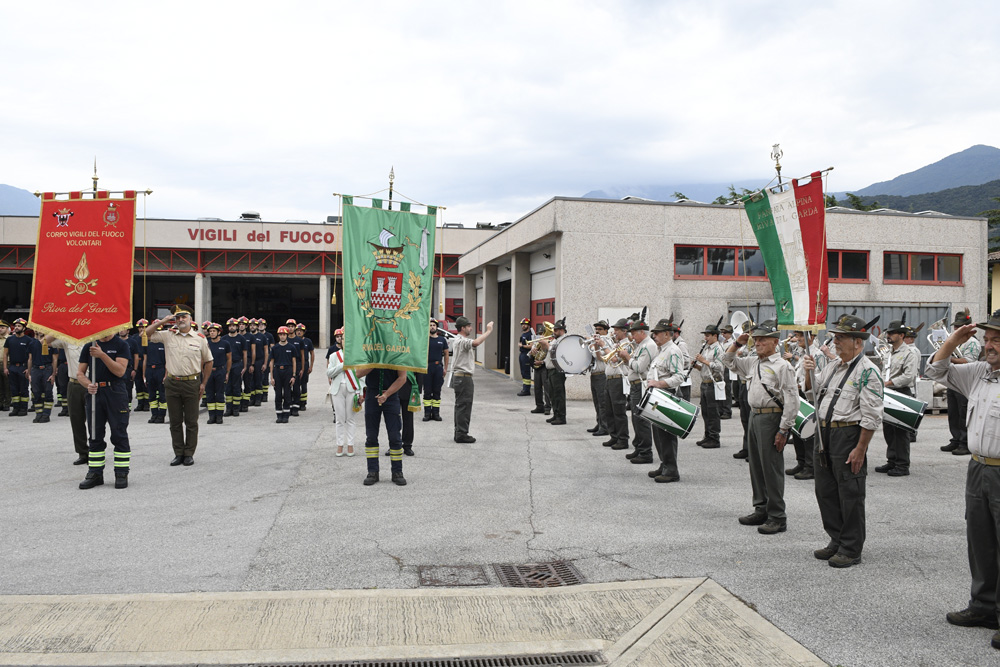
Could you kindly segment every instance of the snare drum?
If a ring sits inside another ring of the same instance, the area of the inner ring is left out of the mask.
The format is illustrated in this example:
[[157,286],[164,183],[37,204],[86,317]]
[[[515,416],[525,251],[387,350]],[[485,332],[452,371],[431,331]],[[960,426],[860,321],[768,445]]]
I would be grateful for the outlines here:
[[646,390],[639,404],[639,416],[649,421],[652,425],[675,435],[680,439],[684,439],[691,433],[700,410],[699,407],[662,389],[651,387]]
[[582,374],[590,368],[594,357],[592,352],[586,344],[584,337],[574,334],[563,336],[554,343],[550,352],[554,367],[565,374]]
[[813,405],[801,398],[799,400],[799,408],[792,431],[797,435],[804,440],[813,436],[816,431],[816,422],[815,409]]
[[889,388],[884,388],[884,403],[883,422],[901,427],[910,431],[914,432],[918,429],[924,415],[927,405],[926,403],[917,399]]

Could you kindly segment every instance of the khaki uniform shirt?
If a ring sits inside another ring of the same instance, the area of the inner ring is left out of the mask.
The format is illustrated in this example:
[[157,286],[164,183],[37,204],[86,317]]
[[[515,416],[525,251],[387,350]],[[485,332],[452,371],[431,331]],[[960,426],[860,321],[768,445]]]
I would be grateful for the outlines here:
[[928,365],[925,372],[928,378],[943,384],[968,398],[968,407],[966,417],[968,432],[968,448],[973,455],[992,458],[1000,458],[1000,371],[993,371],[987,361],[981,361],[965,364],[953,364],[947,358]]
[[[757,356],[738,358],[735,350],[730,349],[723,357],[722,364],[747,379],[747,396],[750,407],[756,409],[782,407],[782,415],[779,428],[788,431],[794,424],[799,408],[798,386],[793,368],[787,360],[783,359],[779,351],[764,359]],[[772,394],[782,402],[781,406],[772,398]]]
[[[62,339],[54,339],[49,347],[55,349],[65,349],[69,374],[70,378],[76,379],[77,371],[81,353],[84,346],[71,343]],[[0,339],[0,345],[2,345],[2,339]]]
[[450,342],[451,352],[451,361],[450,370],[457,373],[466,373],[473,374],[475,366],[475,350],[472,339],[459,334]]
[[920,354],[912,347],[902,343],[897,350],[892,351],[889,367],[889,376],[888,380],[892,382],[892,389],[914,388],[920,362]]
[[725,352],[719,343],[716,342],[707,346],[702,355],[711,362],[708,367],[702,366],[698,371],[701,377],[701,382],[705,383],[721,381],[723,378],[723,371],[724,367],[722,361]]
[[[616,360],[615,364],[606,364],[606,375],[610,378],[618,378],[622,377],[625,370],[624,364],[619,364]],[[614,336],[608,336],[608,349],[603,352],[604,355],[609,354],[611,350],[615,349],[619,343],[615,340]]]
[[555,348],[557,344],[566,334],[561,336],[555,337],[549,341],[549,346],[544,359],[544,365],[547,370],[556,370],[554,361],[555,355]]
[[647,376],[650,365],[658,351],[655,343],[650,336],[647,336],[635,349],[628,362],[629,376],[630,383],[640,380],[645,380]]
[[[591,372],[594,374],[606,373],[608,370],[605,363],[602,361],[601,354],[594,349],[596,346],[596,340],[595,345],[590,348],[592,353],[594,354],[594,360],[591,367]],[[603,341],[610,346],[610,343],[607,336],[597,336]]]
[[664,381],[667,385],[667,389],[676,389],[684,380],[684,362],[683,355],[680,349],[672,340],[668,339],[664,345],[658,348],[657,354],[651,363],[646,379]]
[[[862,358],[855,367],[837,400],[831,421],[851,421],[860,422],[861,428],[874,431],[881,425],[883,413],[883,382],[876,365],[861,352]],[[817,388],[827,387],[818,405],[813,401],[816,408],[816,415],[819,420],[826,421],[828,410],[836,390],[839,386],[851,362],[845,363],[838,358],[830,361],[824,369],[816,374],[813,396]]]
[[202,372],[204,363],[212,362],[213,357],[209,349],[207,340],[192,331],[184,334],[169,329],[154,332],[148,339],[149,342],[163,342],[165,354],[165,364],[168,375],[182,377],[196,375]]
[[981,349],[981,345],[977,339],[973,336],[970,340],[958,348],[959,353],[967,360],[970,362],[974,362],[979,360]]

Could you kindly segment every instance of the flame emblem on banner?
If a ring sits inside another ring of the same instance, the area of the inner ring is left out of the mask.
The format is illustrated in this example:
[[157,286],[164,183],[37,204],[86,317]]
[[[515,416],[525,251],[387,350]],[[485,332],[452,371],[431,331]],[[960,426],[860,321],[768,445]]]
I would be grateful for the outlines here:
[[87,279],[90,275],[86,257],[86,253],[83,253],[80,261],[74,272],[75,281],[67,279],[64,285],[72,289],[66,295],[70,295],[75,293],[80,295],[87,294],[97,295],[91,288],[97,285],[98,279],[87,281]]

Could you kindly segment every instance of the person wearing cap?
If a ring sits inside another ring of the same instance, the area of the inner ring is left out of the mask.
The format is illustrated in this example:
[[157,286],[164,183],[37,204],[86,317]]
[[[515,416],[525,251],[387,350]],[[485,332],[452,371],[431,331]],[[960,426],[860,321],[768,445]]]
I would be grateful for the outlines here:
[[275,339],[273,335],[266,330],[267,323],[265,318],[258,318],[258,335],[264,339],[265,353],[265,362],[262,367],[261,378],[261,395],[259,403],[267,403],[269,400],[269,394],[270,380],[269,376],[270,360],[270,352],[275,343]]
[[592,400],[595,410],[596,425],[587,431],[597,438],[609,435],[610,431],[610,406],[607,397],[606,385],[607,381],[607,367],[598,351],[604,347],[609,327],[607,321],[601,320],[593,324],[594,334],[591,342],[588,346],[595,355],[589,370]]
[[521,334],[519,340],[519,363],[522,381],[522,386],[517,396],[530,396],[532,384],[532,359],[529,353],[532,346],[531,340],[533,337],[533,332],[531,328],[531,322],[529,318],[523,318],[520,323],[521,329]]
[[691,388],[690,371],[693,359],[689,348],[682,336],[682,328],[685,320],[681,320],[680,324],[676,324],[672,334],[673,340],[680,350],[684,358],[686,375],[685,381],[679,387],[678,392],[683,399],[690,402],[691,398]]
[[555,366],[552,350],[566,334],[565,319],[554,321],[553,330],[553,336],[551,340],[541,341],[540,346],[545,352],[544,362],[545,370],[545,391],[551,403],[552,415],[546,422],[555,425],[566,425],[565,373]]
[[107,444],[105,440],[106,429],[110,430],[110,439],[114,449],[115,489],[127,488],[130,466],[131,452],[127,429],[129,418],[129,399],[124,380],[130,364],[131,351],[126,341],[112,333],[95,341],[88,342],[81,350],[76,376],[77,380],[88,391],[87,414],[92,426],[88,456],[89,466],[85,479],[79,484],[79,488],[86,490],[103,484]]
[[54,407],[61,407],[60,411],[56,416],[68,416],[68,391],[69,379],[68,360],[65,349],[57,349],[55,357],[56,374],[55,386],[56,398]]
[[364,486],[371,486],[379,481],[379,434],[384,420],[389,448],[391,476],[392,482],[399,486],[404,486],[408,483],[403,475],[402,464],[403,453],[402,428],[402,400],[399,392],[407,381],[407,372],[402,369],[368,368],[356,372],[358,378],[365,378],[365,430],[366,434],[365,449],[367,468],[367,475],[363,482]]
[[232,348],[229,342],[221,337],[222,326],[218,323],[210,323],[206,328],[208,336],[208,346],[213,358],[212,372],[205,384],[205,394],[209,416],[207,424],[223,424],[223,416],[225,408],[225,391],[228,381],[228,377],[232,364]]
[[125,377],[126,387],[128,393],[130,407],[136,383],[136,375],[140,373],[141,369],[140,356],[141,358],[141,346],[139,340],[133,341],[129,334],[129,327],[125,326],[119,333],[119,337],[126,342],[130,349],[129,364]]
[[[605,365],[606,380],[605,385],[605,400],[609,407],[608,416],[609,439],[601,444],[615,450],[623,450],[629,447],[629,433],[627,411],[627,395],[623,385],[623,376],[626,370],[615,354]],[[628,342],[628,322],[626,318],[620,318],[611,328],[611,336],[606,340],[600,340],[597,354],[601,360],[609,356],[615,348]]]
[[229,318],[226,323],[229,334],[225,337],[231,348],[232,360],[227,382],[224,417],[239,417],[244,393],[243,384],[243,377],[247,370],[249,350],[246,339],[238,333],[239,325],[237,318]]
[[308,396],[308,383],[310,375],[313,371],[315,359],[315,348],[311,339],[305,336],[306,328],[304,324],[300,323],[295,326],[295,335],[302,347],[303,355],[303,370],[297,383],[300,387],[299,400],[299,410],[306,411]]
[[[256,362],[256,357],[257,349],[253,346],[248,329],[249,322],[248,318],[244,316],[240,316],[237,320],[238,326],[238,334],[243,338],[246,352],[246,357],[243,370],[241,377],[241,391],[238,403],[239,405],[239,412],[248,412],[250,406],[253,389],[253,368]],[[236,403],[235,400],[233,409],[236,413]]]
[[[759,533],[769,535],[786,531],[787,525],[784,496],[783,451],[798,413],[799,405],[798,383],[792,366],[778,351],[779,332],[776,320],[767,320],[749,333],[742,334],[729,346],[721,361],[728,368],[747,378],[747,391],[750,408],[748,447],[752,494],[753,512],[738,519],[741,525],[757,526]],[[738,359],[737,354],[753,335],[756,355]]]
[[53,402],[53,389],[56,371],[55,362],[58,353],[39,337],[30,339],[30,367],[29,371],[32,399],[35,412],[33,423],[49,423]]
[[136,412],[141,412],[150,411],[150,404],[148,389],[146,386],[143,370],[143,365],[144,347],[142,343],[142,332],[148,324],[148,320],[141,318],[135,322],[136,330],[129,338],[128,341],[133,354],[134,370],[134,381],[137,401]]
[[649,325],[640,316],[636,316],[629,326],[634,346],[632,353],[625,349],[619,350],[618,355],[625,363],[625,370],[629,386],[629,402],[633,434],[633,451],[625,456],[634,464],[647,464],[653,462],[652,453],[652,427],[649,422],[640,416],[638,406],[644,392],[650,365],[657,353],[657,346],[649,336]]
[[264,369],[267,365],[267,356],[268,348],[265,336],[259,332],[259,319],[251,318],[248,323],[248,332],[247,337],[253,350],[253,361],[251,369],[251,384],[250,407],[259,407],[261,404],[263,388],[262,386]]
[[[444,374],[448,372],[450,356],[448,343],[445,337],[439,332],[437,320],[431,319],[429,325],[428,364],[427,373],[422,376],[424,395],[424,405],[425,413],[422,421],[442,421],[440,414],[441,394],[444,378]],[[406,439],[404,434],[404,450]]]
[[[824,368],[828,358],[821,348],[817,339],[813,336],[807,347],[807,331],[793,331],[795,342],[795,348],[790,355],[782,355],[794,367],[799,388],[800,398],[804,398],[804,389],[805,371],[803,366],[805,354],[811,355],[820,371]],[[814,464],[815,434],[805,439],[793,431],[791,436],[796,457],[796,465],[785,470],[785,474],[801,481],[814,479]]]
[[295,335],[295,329],[297,322],[293,319],[288,319],[285,325],[289,332],[288,342],[293,348],[294,353],[296,356],[296,370],[295,383],[293,383],[291,391],[291,406],[289,416],[299,417],[299,406],[300,394],[302,390],[301,381],[303,370],[306,362],[305,355],[305,351],[301,339]]
[[[956,325],[952,333],[930,359],[925,370],[927,378],[941,383],[966,397],[969,411],[968,442],[971,458],[967,468],[965,487],[965,512],[967,547],[971,579],[971,595],[967,608],[946,614],[946,620],[953,625],[998,629],[998,601],[997,592],[1000,587],[1000,554],[997,537],[1000,532],[1000,420],[997,410],[1000,398],[1000,309],[978,324]],[[983,344],[984,360],[955,364],[952,355],[974,337],[978,328],[984,331]],[[1000,630],[991,637],[992,648],[1000,649]]]
[[337,329],[334,333],[340,347],[330,355],[328,362],[327,376],[330,381],[330,392],[336,424],[335,428],[337,449],[336,456],[343,456],[345,444],[347,448],[346,456],[355,456],[354,447],[356,424],[356,405],[360,409],[359,397],[364,387],[364,379],[358,378],[355,372],[345,367],[342,347],[343,337],[343,329]]
[[[10,409],[11,405],[11,399],[9,379],[6,373],[0,372],[0,411],[6,411]],[[4,348],[6,340],[10,335],[10,325],[4,320],[0,319],[0,350]],[[0,352],[0,371],[2,371],[2,353]]]
[[[213,368],[213,361],[207,339],[194,333],[191,328],[191,311],[179,306],[174,313],[147,326],[145,334],[149,342],[160,342],[164,343],[166,375],[164,382],[164,391],[169,419],[172,444],[175,456],[170,465],[193,465],[198,439],[199,402]],[[176,323],[172,330],[156,330],[161,324]]]
[[[747,378],[737,371],[735,375],[738,386],[733,389],[739,407],[741,424],[743,432],[741,449],[732,455],[734,459],[741,459],[749,463],[748,441],[749,437],[749,421],[751,413],[747,393]],[[752,345],[742,345],[737,352],[737,358],[743,358],[756,356],[756,351]],[[741,328],[745,331],[752,331],[756,326],[752,319],[748,319]]]
[[700,401],[702,418],[704,425],[704,438],[695,443],[707,449],[720,448],[721,425],[715,387],[716,383],[722,380],[723,365],[721,359],[725,353],[718,341],[720,319],[719,323],[707,326],[702,332],[705,340],[700,353],[696,355],[692,367],[699,372],[701,383],[700,389],[701,395]]
[[823,526],[830,539],[828,545],[813,552],[816,559],[827,560],[831,567],[844,568],[860,562],[866,535],[865,524],[865,507],[867,464],[866,453],[872,437],[882,421],[883,409],[883,381],[875,365],[864,354],[865,341],[870,337],[870,328],[879,318],[867,323],[854,315],[843,315],[829,331],[833,334],[839,356],[817,373],[815,357],[807,354],[803,363],[807,395],[812,392],[817,420],[817,441],[814,456],[815,490]]
[[[968,400],[966,396],[948,387],[946,394],[948,423],[950,436],[949,443],[940,447],[941,451],[950,453],[957,456],[969,455],[967,420]],[[950,359],[950,363],[960,365],[971,364],[978,361],[983,347],[974,334],[962,343]],[[971,312],[967,308],[962,312],[957,313],[952,325],[954,330],[972,324]]]
[[[733,399],[731,378],[729,368],[723,367],[723,380],[725,384],[725,398],[718,400],[718,410],[720,415],[720,419],[727,420],[732,418]],[[722,349],[727,350],[732,343],[734,330],[732,326],[728,324],[724,324],[719,329],[719,342]]]
[[[147,334],[143,360],[143,373],[148,394],[150,398],[150,417],[147,423],[165,423],[167,405],[165,396],[164,383],[166,372],[165,362],[166,363],[165,347],[162,341],[150,341]],[[149,326],[148,322],[145,327]]]
[[455,393],[454,440],[459,443],[473,443],[477,440],[469,434],[474,393],[473,373],[475,366],[475,348],[482,344],[492,332],[494,327],[493,321],[488,322],[485,332],[472,339],[472,323],[464,315],[456,318],[456,327],[459,333],[452,342],[451,347],[453,352],[451,366],[453,373],[452,385]]
[[548,392],[546,378],[547,370],[545,362],[545,358],[547,355],[547,341],[541,340],[531,345],[542,358],[533,355],[531,360],[534,374],[533,386],[535,390],[535,408],[530,411],[533,414],[538,414],[551,415],[551,398]]
[[[904,344],[903,338],[906,329],[904,312],[903,319],[891,322],[886,331],[888,341],[892,348],[891,356],[888,366],[888,375],[884,379],[884,386],[909,396],[913,396],[920,363],[920,355],[913,347]],[[883,421],[882,428],[887,447],[887,462],[874,470],[879,473],[885,473],[889,476],[898,477],[909,475],[911,438],[907,429]]]
[[[651,329],[650,337],[657,346],[657,354],[651,363],[646,382],[648,388],[658,388],[674,394],[684,379],[683,356],[678,346],[673,342],[672,335],[674,325],[671,318],[659,320]],[[668,483],[680,481],[677,463],[678,439],[676,435],[661,428],[652,428],[652,440],[661,463],[659,468],[647,474],[658,483]]]
[[288,423],[291,412],[293,396],[292,389],[297,380],[297,370],[300,360],[300,356],[296,348],[289,340],[292,336],[292,330],[286,326],[280,326],[278,330],[278,342],[271,348],[269,374],[271,379],[270,383],[275,389],[275,401],[276,423]]
[[31,338],[25,335],[27,321],[22,318],[17,318],[13,323],[13,335],[7,337],[4,343],[3,372],[4,376],[8,378],[11,397],[11,408],[9,417],[27,416],[29,398],[29,378]]

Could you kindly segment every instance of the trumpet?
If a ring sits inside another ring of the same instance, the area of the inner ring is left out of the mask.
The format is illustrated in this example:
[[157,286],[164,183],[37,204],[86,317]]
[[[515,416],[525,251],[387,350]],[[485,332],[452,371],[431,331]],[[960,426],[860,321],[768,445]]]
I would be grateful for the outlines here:
[[621,366],[624,362],[618,355],[619,351],[624,351],[631,356],[634,350],[634,345],[629,339],[624,339],[607,354],[602,356],[601,357],[602,362],[614,368]]
[[[947,326],[943,318],[929,325],[929,332],[925,337],[935,351],[939,349],[948,337]],[[952,351],[952,357],[961,358],[962,354],[957,349]]]
[[533,344],[528,354],[536,361],[543,361],[545,357],[547,350],[541,347],[540,343],[554,338],[554,325],[550,322],[543,322],[543,335],[526,342]]

